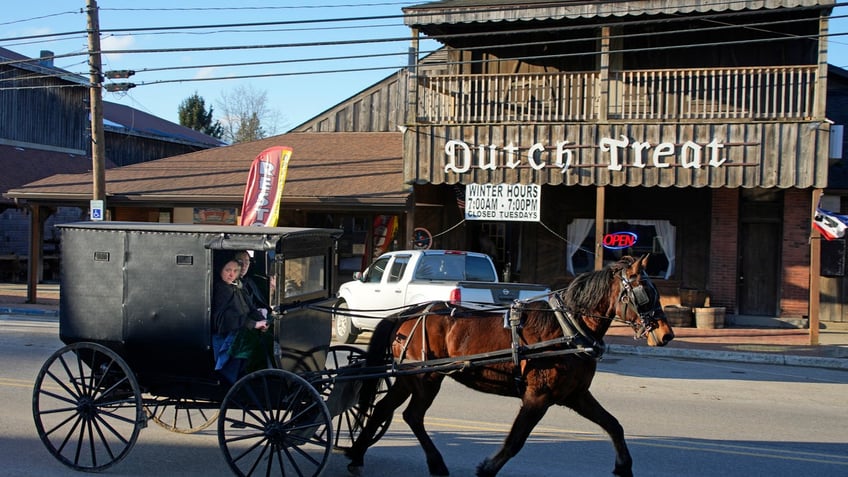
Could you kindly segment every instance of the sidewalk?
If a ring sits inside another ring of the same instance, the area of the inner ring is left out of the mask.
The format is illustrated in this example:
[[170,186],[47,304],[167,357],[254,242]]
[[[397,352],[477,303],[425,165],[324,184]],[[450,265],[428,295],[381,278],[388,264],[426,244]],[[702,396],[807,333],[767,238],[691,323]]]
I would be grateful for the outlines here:
[[37,291],[36,303],[32,304],[26,303],[27,293],[27,285],[24,283],[0,283],[0,314],[14,314],[37,315],[53,316],[58,317],[59,301],[59,283],[47,284],[38,284]]
[[809,329],[765,328],[746,328],[736,327],[716,329],[708,329],[681,327],[674,328],[675,338],[668,346],[660,348],[646,346],[646,340],[633,340],[633,332],[628,326],[616,325],[610,328],[605,338],[608,353],[659,356],[677,358],[818,367],[848,370],[848,326],[837,324],[819,330],[819,344],[815,346],[810,345]]
[[[648,347],[645,340],[634,340],[632,330],[627,326],[616,324],[606,333],[607,354],[626,354],[691,359],[805,366],[848,370],[848,324],[828,324],[827,328],[819,330],[819,346],[810,346],[809,329],[769,328],[744,328],[738,327],[715,329],[708,329],[679,327],[674,329],[676,337],[668,346],[661,348]],[[58,318],[59,298],[59,284],[38,284],[37,304],[26,304],[26,284],[0,283],[0,314],[33,315]]]

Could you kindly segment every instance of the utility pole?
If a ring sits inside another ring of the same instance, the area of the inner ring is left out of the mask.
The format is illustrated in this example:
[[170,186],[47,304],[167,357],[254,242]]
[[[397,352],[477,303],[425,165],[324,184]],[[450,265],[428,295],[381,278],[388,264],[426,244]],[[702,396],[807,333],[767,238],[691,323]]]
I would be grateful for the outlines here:
[[102,94],[101,51],[99,35],[99,19],[98,8],[96,0],[87,0],[89,60],[90,70],[90,106],[91,140],[93,183],[92,199],[102,201],[104,212],[105,208],[105,142],[103,122]]

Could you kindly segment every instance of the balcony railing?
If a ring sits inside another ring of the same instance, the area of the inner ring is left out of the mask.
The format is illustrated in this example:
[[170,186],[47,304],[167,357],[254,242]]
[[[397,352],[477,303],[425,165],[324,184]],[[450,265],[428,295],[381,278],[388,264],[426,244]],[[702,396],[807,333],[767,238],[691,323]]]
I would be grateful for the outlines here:
[[483,123],[596,121],[604,118],[618,120],[802,119],[811,117],[815,100],[816,66],[788,66],[782,67],[710,68],[622,71],[610,73],[607,86],[603,82],[599,72],[492,75],[436,75],[420,77],[418,121],[432,123]]

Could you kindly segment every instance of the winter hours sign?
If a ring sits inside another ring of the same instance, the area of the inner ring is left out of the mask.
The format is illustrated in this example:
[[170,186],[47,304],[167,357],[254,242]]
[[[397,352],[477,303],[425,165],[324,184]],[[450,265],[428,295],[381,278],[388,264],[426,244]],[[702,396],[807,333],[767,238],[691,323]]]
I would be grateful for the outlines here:
[[541,189],[540,185],[534,184],[525,185],[521,184],[468,184],[465,188],[465,220],[515,221],[540,221]]

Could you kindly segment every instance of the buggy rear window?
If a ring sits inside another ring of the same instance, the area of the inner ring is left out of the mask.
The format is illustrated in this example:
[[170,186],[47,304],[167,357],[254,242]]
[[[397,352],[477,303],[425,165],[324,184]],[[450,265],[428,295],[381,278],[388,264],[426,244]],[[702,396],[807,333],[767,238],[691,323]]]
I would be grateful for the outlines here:
[[285,259],[283,299],[288,301],[312,297],[316,295],[325,296],[329,294],[328,287],[326,260],[324,255],[302,257]]

